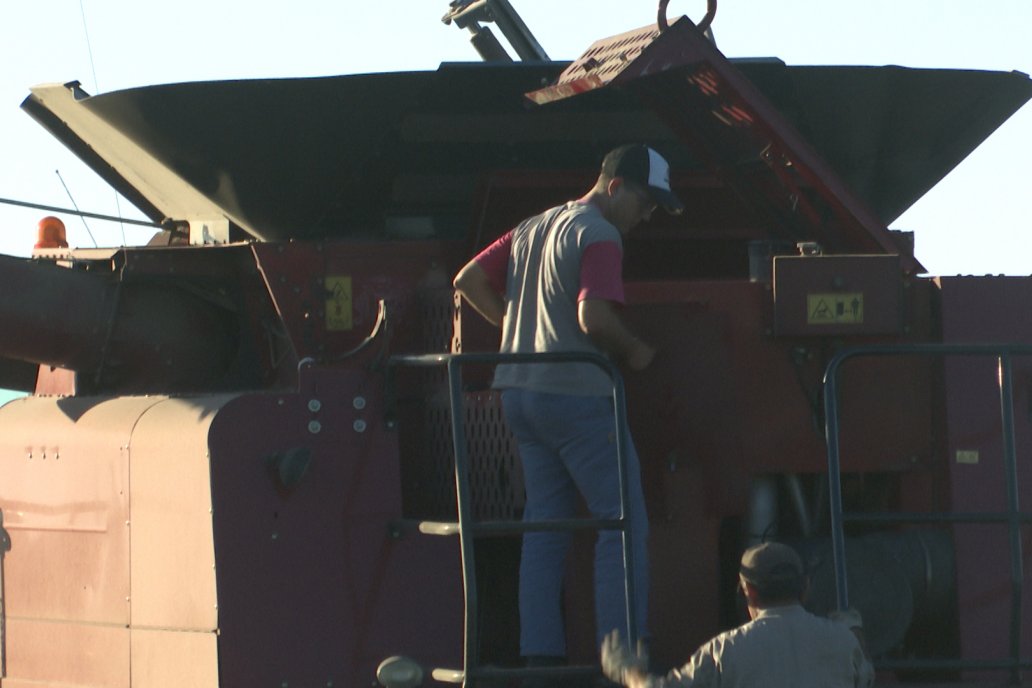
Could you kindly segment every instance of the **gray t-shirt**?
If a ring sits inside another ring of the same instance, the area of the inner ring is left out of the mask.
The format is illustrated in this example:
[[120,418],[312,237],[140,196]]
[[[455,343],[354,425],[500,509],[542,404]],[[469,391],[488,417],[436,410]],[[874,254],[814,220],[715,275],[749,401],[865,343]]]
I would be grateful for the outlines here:
[[[506,310],[500,349],[502,353],[557,352],[583,352],[602,353],[581,329],[578,319],[581,260],[585,248],[597,242],[614,242],[622,249],[622,237],[618,229],[604,218],[593,204],[570,202],[526,220],[513,230],[506,280]],[[613,391],[609,376],[595,365],[588,363],[533,363],[497,366],[494,381],[494,388],[516,387],[545,392],[587,396],[607,396]]]

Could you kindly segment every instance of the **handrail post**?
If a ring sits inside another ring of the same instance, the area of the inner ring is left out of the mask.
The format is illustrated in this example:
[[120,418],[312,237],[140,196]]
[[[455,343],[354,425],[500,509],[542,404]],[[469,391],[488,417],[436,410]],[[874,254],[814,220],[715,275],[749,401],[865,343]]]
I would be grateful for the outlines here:
[[464,428],[461,366],[457,358],[449,357],[446,364],[451,412],[451,424],[455,466],[455,479],[461,562],[463,573],[464,599],[466,611],[464,623],[464,657],[463,668],[464,676],[468,677],[471,668],[477,666],[479,657],[478,650],[479,643],[477,623],[478,605],[472,535],[466,526],[471,522],[469,483],[466,463],[467,453]]
[[838,610],[845,610],[849,608],[847,577],[841,484],[841,470],[837,405],[838,387],[837,379],[840,364],[849,354],[841,353],[836,355],[828,365],[825,377],[824,402],[825,408],[826,439],[828,455],[829,508],[836,590],[836,602]]
[[1004,456],[1004,467],[1006,474],[1008,529],[1011,571],[1010,657],[1014,662],[1010,678],[1012,684],[1016,685],[1021,682],[1018,667],[1020,655],[1021,617],[1023,578],[1022,550],[1019,513],[1019,499],[1014,424],[1013,401],[1013,368],[1011,354],[1005,353],[998,357],[1001,412]]
[[617,465],[620,491],[621,515],[625,526],[621,531],[623,554],[625,593],[625,604],[627,625],[626,629],[629,646],[636,647],[638,639],[638,631],[635,610],[634,594],[635,590],[635,576],[633,566],[633,539],[629,509],[630,504],[627,462],[627,434],[626,403],[622,378],[618,371],[614,370],[610,372],[613,385],[614,413],[614,422],[616,426]]

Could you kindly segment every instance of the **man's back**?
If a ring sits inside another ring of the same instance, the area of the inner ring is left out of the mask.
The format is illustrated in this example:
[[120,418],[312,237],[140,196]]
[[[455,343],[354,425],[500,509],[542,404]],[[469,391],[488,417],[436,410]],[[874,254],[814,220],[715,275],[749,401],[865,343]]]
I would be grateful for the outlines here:
[[[607,242],[618,257],[623,247],[620,232],[591,204],[571,202],[524,221],[512,232],[511,257],[508,262],[506,284],[506,311],[500,346],[502,352],[601,352],[579,325],[578,306],[582,288],[582,260],[586,252]],[[518,387],[545,392],[591,396],[609,396],[613,385],[606,373],[589,363],[498,365],[495,377],[495,388]],[[615,284],[605,294],[615,293],[615,300],[622,301],[622,284],[618,273],[612,276]]]
[[857,686],[869,686],[873,677],[873,670],[853,632],[844,623],[814,616],[797,604],[761,610],[755,620],[717,636],[699,648],[687,665],[670,673],[665,680],[651,682],[651,686],[718,686],[725,688],[851,688]]

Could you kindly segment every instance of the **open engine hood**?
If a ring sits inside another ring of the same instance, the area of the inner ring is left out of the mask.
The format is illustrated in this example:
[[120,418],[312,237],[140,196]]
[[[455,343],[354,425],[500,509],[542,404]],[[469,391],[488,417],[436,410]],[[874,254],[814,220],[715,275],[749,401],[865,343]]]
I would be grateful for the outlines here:
[[[544,106],[530,104],[523,95],[553,83],[568,64],[443,64],[437,71],[293,79],[204,82],[144,87],[90,97],[74,83],[35,87],[22,106],[152,220],[224,219],[258,240],[330,238],[389,238],[385,218],[397,215],[431,215],[453,218],[433,231],[465,231],[477,183],[485,174],[510,170],[594,174],[604,150],[628,140],[644,140],[660,148],[672,163],[676,178],[715,176],[712,164],[738,166],[736,177],[751,197],[776,196],[784,192],[765,175],[752,174],[764,161],[742,159],[742,150],[757,148],[755,136],[714,138],[715,159],[707,160],[681,138],[702,117],[713,119],[690,93],[692,65],[644,70],[638,79]],[[767,117],[765,128],[805,150],[808,169],[827,172],[819,181],[848,196],[850,212],[860,212],[863,229],[880,232],[933,186],[1032,96],[1032,82],[1025,74],[888,67],[790,67],[775,59],[728,61],[712,49],[723,76],[741,81],[754,99],[751,112]],[[816,217],[817,229],[830,236],[807,236],[841,250],[890,251],[883,236],[867,237]],[[772,238],[785,236],[778,214],[757,221]],[[684,124],[670,127],[669,108],[686,110]],[[724,231],[716,224],[703,231]]]

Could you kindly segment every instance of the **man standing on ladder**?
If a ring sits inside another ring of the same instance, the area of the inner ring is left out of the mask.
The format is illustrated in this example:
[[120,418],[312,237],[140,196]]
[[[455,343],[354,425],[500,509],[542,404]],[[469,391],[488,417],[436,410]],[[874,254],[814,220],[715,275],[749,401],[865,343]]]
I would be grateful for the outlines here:
[[[654,149],[638,144],[617,147],[605,157],[597,182],[584,196],[527,219],[485,249],[457,273],[454,288],[486,319],[502,329],[501,353],[562,352],[602,353],[637,372],[651,364],[656,350],[630,332],[617,314],[617,304],[623,304],[622,239],[659,206],[674,214],[684,209],[669,187],[669,165]],[[501,391],[505,417],[518,442],[527,493],[524,521],[576,518],[578,490],[596,520],[620,517],[620,492],[611,379],[590,362],[498,365],[493,386]],[[530,667],[565,664],[566,645],[560,598],[566,560],[572,537],[570,532],[531,532],[523,536],[519,591],[521,653]],[[600,531],[595,552],[595,599],[598,642],[611,631],[627,627],[621,532]],[[641,635],[646,635],[648,575],[647,522],[638,458],[632,442],[626,448],[636,625]]]

